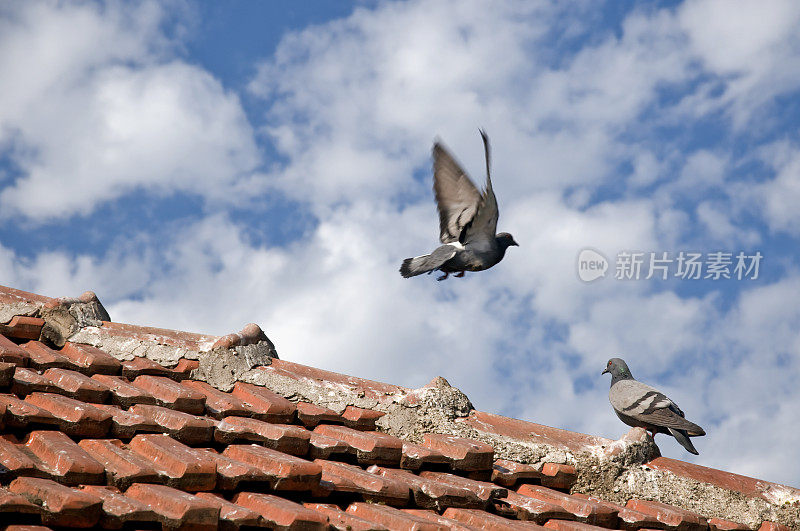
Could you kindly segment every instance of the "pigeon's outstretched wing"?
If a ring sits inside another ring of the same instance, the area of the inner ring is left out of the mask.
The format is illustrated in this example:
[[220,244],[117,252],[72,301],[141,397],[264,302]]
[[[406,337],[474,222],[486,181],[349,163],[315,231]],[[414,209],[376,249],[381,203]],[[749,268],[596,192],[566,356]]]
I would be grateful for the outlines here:
[[434,166],[434,189],[440,220],[440,239],[443,244],[458,241],[463,244],[469,243],[475,247],[489,249],[495,246],[495,234],[498,217],[498,208],[489,173],[489,145],[487,136],[481,131],[485,151],[487,170],[487,187],[481,194],[466,173],[439,141],[435,142],[433,150]]
[[633,379],[619,381],[613,385],[609,397],[612,405],[617,412],[643,423],[669,430],[681,430],[692,436],[700,436],[705,435],[704,430],[699,426],[685,419],[684,414],[677,405],[657,389]]

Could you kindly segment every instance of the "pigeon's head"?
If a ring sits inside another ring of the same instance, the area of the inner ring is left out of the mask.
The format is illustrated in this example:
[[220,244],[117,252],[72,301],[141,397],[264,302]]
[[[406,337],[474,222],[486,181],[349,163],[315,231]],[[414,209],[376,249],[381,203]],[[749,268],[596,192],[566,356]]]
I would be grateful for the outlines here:
[[610,373],[612,377],[619,378],[632,378],[631,373],[625,361],[620,358],[611,358],[607,363],[606,367],[601,374]]
[[510,246],[520,246],[514,239],[512,235],[506,232],[501,232],[496,235],[496,240],[499,246],[504,250]]

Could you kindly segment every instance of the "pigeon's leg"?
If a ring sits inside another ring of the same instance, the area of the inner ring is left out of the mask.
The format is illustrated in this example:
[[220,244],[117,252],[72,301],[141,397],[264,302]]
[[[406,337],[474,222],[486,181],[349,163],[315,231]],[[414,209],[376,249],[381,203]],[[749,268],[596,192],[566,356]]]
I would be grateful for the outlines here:
[[449,273],[448,272],[444,272],[443,276],[437,277],[437,281],[441,281],[447,279],[449,275]]
[[458,273],[454,274],[454,277],[459,278],[463,278],[465,275],[465,271],[461,271]]

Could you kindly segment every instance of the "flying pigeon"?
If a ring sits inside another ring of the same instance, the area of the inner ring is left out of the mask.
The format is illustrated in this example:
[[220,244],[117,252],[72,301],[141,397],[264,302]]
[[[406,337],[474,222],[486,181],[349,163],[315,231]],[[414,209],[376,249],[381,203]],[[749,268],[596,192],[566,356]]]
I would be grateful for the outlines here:
[[616,414],[623,422],[631,426],[644,428],[652,433],[653,439],[656,433],[671,434],[686,450],[695,455],[700,455],[691,442],[689,437],[705,435],[705,431],[699,426],[685,419],[684,414],[675,403],[658,390],[634,379],[625,361],[619,358],[613,358],[608,361],[606,368],[601,374],[610,373],[612,376],[609,399]]
[[405,259],[400,268],[401,275],[406,278],[438,270],[445,273],[436,280],[445,280],[451,272],[457,277],[463,277],[466,271],[480,271],[492,267],[503,259],[506,249],[510,246],[518,246],[511,234],[504,232],[497,234],[498,208],[490,177],[490,150],[488,136],[481,130],[485,153],[487,174],[486,187],[481,194],[466,173],[448,152],[440,142],[436,141],[433,148],[434,189],[440,221],[440,240],[442,245],[429,254]]

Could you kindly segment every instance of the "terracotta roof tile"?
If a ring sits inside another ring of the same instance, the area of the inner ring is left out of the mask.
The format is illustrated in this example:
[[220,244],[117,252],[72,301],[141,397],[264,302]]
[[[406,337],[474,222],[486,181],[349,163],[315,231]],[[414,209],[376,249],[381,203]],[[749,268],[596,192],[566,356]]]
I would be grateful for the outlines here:
[[311,432],[309,443],[309,457],[312,459],[322,458],[320,459],[342,459],[347,454],[355,452],[347,443],[336,438],[323,435],[315,432]]
[[165,480],[156,469],[152,460],[148,459],[124,446],[121,441],[113,439],[84,439],[78,443],[83,450],[102,465],[105,471],[107,483],[121,489],[125,489],[135,482],[164,482]]
[[110,392],[108,386],[77,371],[58,368],[52,368],[46,370],[43,374],[53,385],[57,393],[74,398],[80,401],[95,403],[103,403],[108,399]]
[[327,425],[318,425],[313,432],[339,440],[350,446],[359,464],[373,464],[393,466],[398,466],[402,456],[403,441],[390,435],[378,432],[364,432],[343,426]]
[[99,521],[102,510],[102,499],[92,494],[65,486],[48,479],[24,477],[13,480],[7,489],[13,493],[20,494],[29,501],[42,508],[42,522],[46,525],[53,525],[86,528],[95,526]]
[[533,521],[539,524],[543,524],[550,519],[556,519],[573,520],[575,516],[559,505],[538,499],[522,495],[513,491],[509,491],[505,497],[493,499],[494,508],[497,513],[510,518],[516,518],[520,520]]
[[424,446],[404,441],[403,440],[402,453],[400,468],[411,470],[419,470],[423,468],[441,468],[441,465],[448,465],[452,460],[440,452]]
[[450,508],[444,511],[443,516],[474,527],[485,530],[529,529],[541,528],[536,523],[511,520],[483,511],[472,509],[466,509]]
[[492,482],[508,487],[513,487],[519,482],[533,483],[540,484],[543,475],[541,471],[541,467],[537,467],[508,460],[502,459],[497,459],[494,463],[491,478]]
[[260,442],[265,446],[276,450],[298,456],[304,456],[308,451],[311,432],[299,426],[269,423],[250,418],[238,417],[227,417],[220,421],[216,427],[215,438],[218,442],[229,444],[235,442]]
[[20,346],[28,355],[28,366],[39,371],[54,367],[65,368],[73,368],[73,364],[71,360],[58,352],[50,348],[40,341],[28,341]]
[[301,402],[296,403],[296,408],[298,420],[306,426],[310,428],[314,428],[321,423],[325,423],[344,424],[344,419],[334,411],[330,409],[306,402]]
[[451,459],[451,469],[459,471],[483,471],[492,469],[494,457],[494,450],[490,445],[476,440],[456,437],[455,436],[432,433],[425,433],[422,445],[442,454]]
[[207,417],[198,416],[158,406],[138,404],[130,407],[128,411],[142,416],[154,422],[162,428],[163,432],[186,444],[193,444],[208,443],[212,441],[217,420],[216,421]]
[[127,497],[136,500],[149,507],[155,512],[163,526],[172,528],[183,527],[198,530],[217,530],[219,523],[220,509],[218,505],[207,500],[167,486],[138,483],[128,488],[125,493]]
[[594,496],[589,496],[582,494],[575,494],[572,496],[590,500],[601,505],[617,511],[619,520],[617,525],[624,530],[635,530],[644,528],[651,529],[665,529],[667,526],[653,515],[644,513],[625,506],[602,500]]
[[743,524],[731,521],[718,518],[713,518],[708,521],[710,531],[724,531],[749,530],[750,528]]
[[162,376],[169,377],[173,375],[172,371],[158,363],[145,357],[134,357],[133,359],[124,361],[122,363],[121,373],[123,377],[131,380],[143,375]]
[[304,507],[315,511],[327,517],[331,526],[335,529],[343,531],[388,531],[388,527],[364,519],[344,511],[337,506],[332,504],[316,503],[303,503]]
[[204,382],[191,380],[183,381],[182,385],[204,395],[206,412],[211,416],[218,419],[229,416],[254,416],[249,405],[232,393],[226,393],[219,390]]
[[164,434],[144,434],[135,436],[131,441],[129,445],[130,450],[140,455],[152,464],[152,468],[167,477],[167,485],[193,492],[211,490],[216,486],[216,466],[214,462],[206,459],[191,448]]
[[373,501],[401,507],[405,507],[409,503],[410,492],[408,484],[391,477],[384,477],[365,471],[358,466],[337,462],[319,459],[314,461],[322,470],[321,480],[331,485],[332,489],[339,493],[355,493],[360,495],[367,501]]
[[48,475],[37,467],[38,458],[36,461],[19,445],[5,438],[0,437],[0,479],[4,484],[13,479],[20,476],[39,476],[43,477]]
[[210,449],[196,448],[192,450],[199,456],[206,460],[215,464],[217,477],[216,484],[216,490],[231,491],[240,488],[240,484],[245,484],[254,488],[264,489],[276,484],[277,478],[272,474],[266,472],[252,465],[225,455],[219,454]]
[[615,525],[617,520],[617,510],[604,506],[592,501],[565,494],[545,487],[525,484],[519,487],[516,491],[521,495],[530,497],[561,506],[567,511],[573,514],[579,521],[605,527],[611,527]]
[[273,495],[247,492],[236,494],[233,500],[234,504],[253,510],[262,516],[267,526],[277,530],[325,530],[328,525],[328,519],[325,515],[294,502]]
[[448,527],[417,515],[406,512],[395,508],[377,504],[358,502],[354,502],[347,509],[347,513],[352,514],[366,520],[374,522],[387,528],[397,531],[446,531]]
[[599,531],[605,529],[605,528],[584,523],[578,522],[553,519],[545,523],[544,527],[548,529],[553,529],[559,531]]
[[322,472],[321,468],[318,464],[293,456],[257,445],[230,445],[223,451],[223,455],[250,465],[272,477],[272,488],[277,490],[290,491],[309,491],[318,485]]
[[13,376],[16,368],[15,364],[2,361],[4,362],[0,362],[0,388],[8,388],[11,384],[13,380]]
[[0,518],[7,522],[14,515],[38,515],[42,512],[39,507],[20,494],[14,493],[4,487],[0,487]]
[[296,408],[295,404],[283,397],[265,388],[242,382],[237,382],[234,386],[231,394],[247,405],[251,416],[258,419],[271,422],[284,423],[290,423],[294,419]]
[[0,361],[5,362],[12,363],[18,366],[23,366],[28,363],[29,354],[9,339],[3,335],[0,335]]
[[577,479],[577,472],[574,466],[565,464],[548,462],[543,465],[542,469],[541,484],[546,487],[563,490],[568,490],[573,486]]
[[413,496],[415,504],[420,507],[441,511],[448,507],[477,508],[482,509],[486,507],[486,501],[482,499],[472,490],[460,485],[427,477],[422,477],[404,470],[384,468],[374,465],[366,470],[371,473],[397,480],[407,485]]
[[264,522],[262,516],[256,511],[228,501],[220,495],[206,492],[196,493],[196,496],[218,507],[220,511],[220,528],[238,529],[244,526],[249,526],[260,527]]
[[66,358],[80,371],[88,375],[101,374],[107,374],[111,375],[120,374],[121,370],[121,362],[109,354],[95,347],[88,345],[74,343],[67,341],[59,352],[62,356]]
[[786,526],[769,521],[764,521],[760,527],[758,531],[790,531],[790,528]]
[[386,414],[383,412],[351,406],[347,406],[341,415],[345,425],[346,426],[357,430],[372,431],[376,430],[376,420]]
[[403,512],[429,521],[436,524],[441,525],[452,531],[480,531],[480,528],[461,523],[457,521],[445,517],[432,510],[420,509],[402,509]]
[[96,374],[90,377],[110,389],[111,397],[111,401],[115,404],[127,408],[135,404],[140,404],[155,405],[156,399],[150,393],[131,383],[126,379],[111,375],[101,374]]
[[0,334],[4,335],[10,338],[35,340],[39,338],[41,330],[45,323],[44,319],[20,315],[16,315],[6,324],[0,324]]
[[145,375],[139,375],[133,382],[134,385],[144,390],[154,397],[158,405],[172,409],[195,415],[199,415],[205,413],[205,395],[200,392],[168,378],[159,376]]
[[92,404],[97,408],[111,415],[112,421],[111,427],[109,431],[109,436],[121,438],[129,439],[138,433],[161,433],[161,428],[152,419],[135,413],[129,410],[125,410],[117,406],[108,404]]
[[35,431],[30,434],[25,443],[25,448],[33,454],[43,464],[54,479],[61,483],[70,485],[89,484],[100,484],[105,482],[105,471],[102,465],[66,435],[58,431]]
[[707,520],[701,516],[695,513],[659,502],[646,500],[633,499],[628,501],[625,507],[653,516],[659,521],[667,525],[667,529],[674,529],[677,531],[701,531],[708,528]]
[[35,392],[55,393],[59,391],[58,387],[52,383],[49,379],[35,370],[21,367],[17,367],[14,373],[12,381],[11,392],[19,396],[25,396]]
[[140,501],[122,494],[120,490],[114,487],[87,485],[80,488],[81,490],[102,499],[102,513],[100,525],[104,528],[118,529],[124,526],[132,527],[141,524],[159,523],[159,517],[148,505]]
[[20,399],[13,395],[7,394],[0,394],[0,407],[5,409],[4,421],[7,427],[20,428],[31,428],[41,425],[57,425],[60,421],[54,417],[52,413],[37,406],[32,403]]
[[57,419],[60,430],[69,435],[85,437],[102,437],[108,433],[112,423],[112,419],[110,414],[85,402],[57,394],[35,392],[25,397],[26,402],[49,412]]

